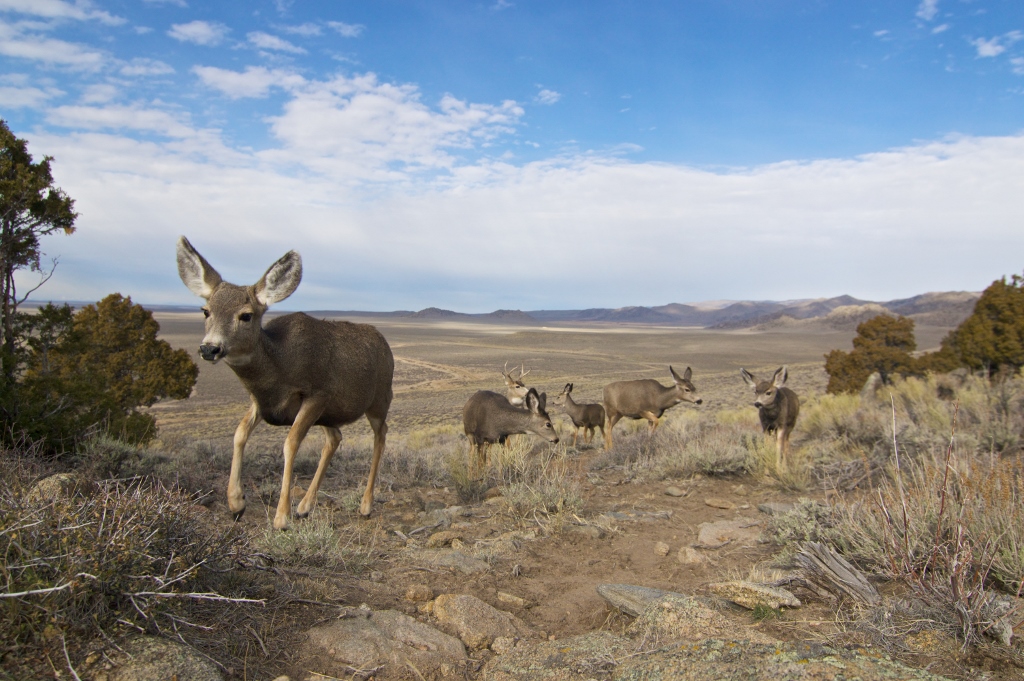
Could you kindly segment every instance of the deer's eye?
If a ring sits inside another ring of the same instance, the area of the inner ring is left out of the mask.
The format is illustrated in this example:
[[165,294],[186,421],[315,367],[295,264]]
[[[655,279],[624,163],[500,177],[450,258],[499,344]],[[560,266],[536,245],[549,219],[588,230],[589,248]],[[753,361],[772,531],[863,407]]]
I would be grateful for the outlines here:
[[239,320],[243,322],[250,322],[252,319],[252,313],[250,313],[246,312],[239,315]]
[[206,308],[202,308],[202,312],[203,312],[205,318],[209,318],[210,316],[210,310]]

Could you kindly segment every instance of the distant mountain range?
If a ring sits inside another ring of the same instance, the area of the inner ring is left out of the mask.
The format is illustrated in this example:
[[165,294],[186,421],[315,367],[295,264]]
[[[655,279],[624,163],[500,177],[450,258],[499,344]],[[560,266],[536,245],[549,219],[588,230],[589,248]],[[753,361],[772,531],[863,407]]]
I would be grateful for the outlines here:
[[688,304],[673,303],[661,306],[633,306],[618,308],[592,308],[580,310],[498,310],[490,313],[468,314],[432,307],[417,311],[400,311],[381,313],[350,311],[312,313],[346,316],[369,316],[426,320],[516,324],[538,324],[594,322],[627,324],[700,327],[723,329],[778,325],[787,321],[816,320],[838,328],[851,327],[882,312],[912,317],[919,325],[954,326],[971,314],[979,294],[971,292],[933,292],[912,297],[884,302],[865,301],[844,295],[832,298],[789,301],[717,301],[712,303]]
[[[920,325],[954,326],[970,315],[980,294],[972,292],[931,292],[909,298],[882,302],[861,300],[847,295],[830,298],[787,301],[717,301],[693,304],[672,303],[660,306],[633,306],[618,308],[591,308],[580,310],[498,310],[488,313],[470,314],[432,307],[417,311],[405,310],[382,312],[322,310],[308,311],[311,315],[322,317],[365,317],[526,325],[593,322],[623,324],[700,327],[722,329],[735,329],[771,326],[813,320],[837,328],[852,328],[862,321],[881,313],[890,313],[910,317]],[[148,306],[153,311],[196,311],[195,306]]]

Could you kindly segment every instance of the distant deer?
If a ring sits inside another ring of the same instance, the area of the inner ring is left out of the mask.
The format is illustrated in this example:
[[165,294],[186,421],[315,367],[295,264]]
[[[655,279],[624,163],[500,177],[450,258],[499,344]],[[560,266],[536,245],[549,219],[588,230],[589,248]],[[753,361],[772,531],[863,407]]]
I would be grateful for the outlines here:
[[604,430],[605,450],[613,448],[612,431],[615,425],[623,416],[636,420],[643,418],[650,422],[650,433],[654,432],[664,411],[684,401],[700,405],[702,401],[690,380],[692,372],[689,366],[681,377],[669,366],[674,385],[667,387],[652,379],[645,379],[615,382],[605,386],[603,393],[607,423]]
[[741,374],[744,380],[755,392],[754,406],[758,408],[760,421],[765,435],[776,434],[776,449],[777,461],[783,462],[788,454],[790,435],[796,423],[800,405],[797,394],[789,388],[785,387],[788,377],[788,368],[784,366],[776,371],[771,381],[759,381],[749,372],[741,367]]
[[553,443],[560,441],[546,410],[546,395],[532,388],[527,391],[524,400],[526,407],[520,408],[512,405],[506,397],[490,391],[477,391],[465,404],[463,412],[464,431],[470,440],[469,456],[471,464],[481,471],[486,463],[486,450],[489,445],[495,443],[504,444],[509,435],[531,432]]
[[525,397],[529,389],[525,385],[522,379],[525,375],[529,374],[531,370],[524,371],[524,366],[521,365],[518,378],[513,377],[512,373],[516,370],[509,371],[506,362],[505,367],[502,373],[507,389],[506,397],[513,406],[523,406]]
[[386,419],[392,399],[393,357],[387,341],[374,326],[316,319],[300,312],[285,315],[260,323],[269,305],[289,297],[301,282],[302,268],[300,254],[290,251],[273,264],[254,286],[239,286],[223,281],[217,271],[199,254],[184,236],[177,244],[177,265],[182,282],[195,294],[205,299],[206,333],[199,350],[203,359],[215,363],[223,360],[234,371],[250,395],[251,405],[235,431],[232,463],[227,493],[228,505],[237,521],[247,506],[240,482],[243,453],[249,436],[261,420],[273,425],[291,425],[284,446],[284,467],[281,492],[273,527],[283,530],[289,522],[293,464],[298,448],[311,427],[321,425],[327,437],[314,478],[297,508],[297,516],[305,517],[315,504],[318,487],[341,438],[340,427],[366,415],[375,436],[368,483],[359,510],[365,517],[371,513],[375,480],[387,433]]
[[590,404],[576,403],[572,397],[573,383],[568,383],[560,394],[553,399],[554,404],[561,406],[565,412],[570,418],[574,426],[574,433],[573,446],[576,447],[580,429],[584,428],[585,444],[589,444],[592,440],[595,428],[600,429],[603,437],[604,433],[605,409],[601,404]]

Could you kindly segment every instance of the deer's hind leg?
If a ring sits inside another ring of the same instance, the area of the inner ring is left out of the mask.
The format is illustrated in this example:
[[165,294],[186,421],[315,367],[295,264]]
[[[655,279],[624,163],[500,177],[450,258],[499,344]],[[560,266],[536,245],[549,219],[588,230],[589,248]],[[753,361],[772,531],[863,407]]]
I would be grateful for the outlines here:
[[360,506],[360,514],[365,517],[369,517],[372,511],[374,488],[381,457],[385,447],[388,428],[384,417],[378,417],[367,414],[367,418],[374,433],[374,441],[371,465],[366,488]]
[[241,486],[240,479],[244,450],[248,439],[254,429],[260,423],[260,413],[256,403],[252,402],[249,409],[236,428],[233,441],[233,454],[227,492],[228,507],[233,514],[234,521],[238,521],[244,513],[246,506],[245,496]]
[[325,442],[317,470],[307,492],[297,506],[296,515],[301,518],[306,517],[315,504],[318,490],[328,466],[342,439],[340,428],[324,426]]
[[602,432],[604,439],[605,450],[611,450],[613,446],[613,441],[612,432],[615,425],[622,417],[620,414],[614,413],[607,413],[607,423]]
[[285,529],[289,523],[291,512],[290,494],[292,485],[293,466],[296,453],[309,430],[315,423],[322,413],[322,406],[318,401],[307,400],[302,403],[286,438],[284,446],[284,468],[282,478],[282,488],[273,524],[276,529]]

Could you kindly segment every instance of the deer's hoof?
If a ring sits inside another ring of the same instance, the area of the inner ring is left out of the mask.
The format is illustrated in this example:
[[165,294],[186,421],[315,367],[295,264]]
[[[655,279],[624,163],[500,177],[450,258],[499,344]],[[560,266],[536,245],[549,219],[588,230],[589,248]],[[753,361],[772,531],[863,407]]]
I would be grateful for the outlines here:
[[236,522],[240,521],[245,512],[245,507],[242,508],[242,509],[238,511],[233,513],[233,521]]
[[297,511],[295,515],[297,519],[304,519],[308,517],[310,511],[302,512]]

